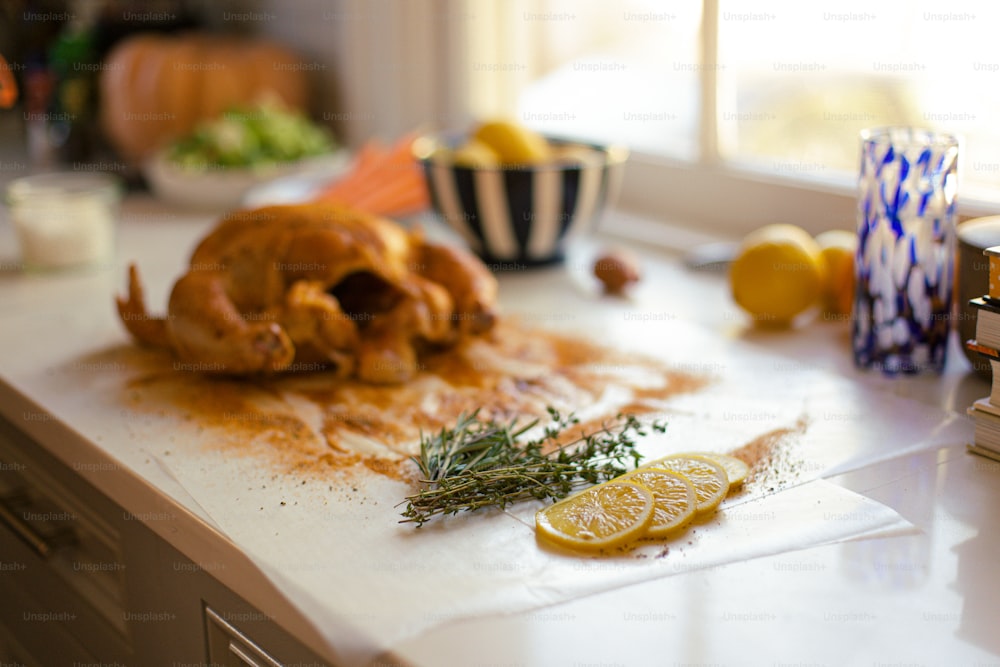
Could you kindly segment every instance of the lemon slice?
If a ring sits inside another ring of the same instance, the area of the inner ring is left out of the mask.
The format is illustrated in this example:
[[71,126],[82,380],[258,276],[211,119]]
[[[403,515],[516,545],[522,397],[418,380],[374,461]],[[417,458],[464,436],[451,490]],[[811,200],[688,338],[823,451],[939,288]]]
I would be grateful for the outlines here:
[[681,474],[662,469],[651,468],[637,470],[617,478],[619,481],[633,483],[649,490],[654,497],[654,507],[652,520],[647,529],[646,534],[651,537],[662,537],[687,524],[694,514],[698,502],[693,484]]
[[732,491],[741,485],[749,473],[749,467],[745,462],[738,458],[727,454],[712,452],[692,452],[690,453],[684,453],[683,456],[706,459],[715,462],[722,466],[726,473],[729,481],[729,491]]
[[693,485],[697,499],[696,514],[703,515],[715,510],[728,492],[729,484],[728,475],[722,466],[708,459],[682,455],[671,455],[646,464],[643,468],[664,469],[679,473],[688,479]]
[[652,518],[654,509],[654,497],[650,491],[635,484],[615,481],[591,487],[541,510],[535,514],[537,534],[552,542],[578,550],[599,550],[618,546],[644,534]]

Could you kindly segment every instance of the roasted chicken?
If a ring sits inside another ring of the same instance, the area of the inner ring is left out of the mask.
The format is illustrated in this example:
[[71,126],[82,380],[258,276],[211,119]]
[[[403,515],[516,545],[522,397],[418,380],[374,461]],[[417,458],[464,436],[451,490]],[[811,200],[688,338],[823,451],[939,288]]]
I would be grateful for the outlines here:
[[237,211],[227,215],[195,249],[187,272],[173,286],[165,317],[148,315],[137,268],[130,265],[128,295],[116,300],[123,326],[141,343],[168,348],[191,369],[234,375],[246,375],[329,368],[342,377],[355,377],[370,383],[400,383],[411,377],[418,367],[418,355],[428,347],[453,345],[464,336],[484,333],[494,325],[497,287],[495,278],[478,259],[457,248],[427,242],[419,230],[409,232],[390,221],[337,205],[312,203]]

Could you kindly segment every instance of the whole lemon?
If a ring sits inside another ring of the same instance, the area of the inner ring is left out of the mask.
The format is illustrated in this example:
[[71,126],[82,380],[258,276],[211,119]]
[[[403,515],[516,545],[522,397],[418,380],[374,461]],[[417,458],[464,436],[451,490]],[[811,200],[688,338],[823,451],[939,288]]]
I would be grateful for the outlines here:
[[855,273],[855,255],[857,247],[857,234],[844,230],[830,230],[817,235],[816,242],[820,247],[825,266],[824,284],[821,293],[821,307],[826,315],[841,319],[851,314],[854,297]]
[[762,325],[786,326],[798,315],[816,304],[819,300],[824,280],[824,264],[820,247],[806,231],[797,226],[786,224],[771,224],[758,229],[746,236],[730,268],[729,277],[734,301]]
[[551,149],[546,139],[536,132],[515,122],[504,120],[495,120],[481,123],[471,137],[494,150],[503,164],[534,164],[548,161],[552,157]]

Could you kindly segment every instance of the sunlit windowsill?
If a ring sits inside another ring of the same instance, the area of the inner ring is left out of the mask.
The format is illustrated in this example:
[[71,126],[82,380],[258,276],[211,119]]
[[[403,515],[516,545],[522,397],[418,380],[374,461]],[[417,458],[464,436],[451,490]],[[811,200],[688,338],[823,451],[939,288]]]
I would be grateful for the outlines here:
[[739,238],[734,234],[729,234],[702,229],[693,221],[667,216],[652,216],[648,214],[635,212],[623,207],[618,207],[605,213],[596,225],[596,229],[601,236],[605,236],[644,246],[658,248],[672,253],[687,254],[703,246],[733,242]]
[[[748,162],[733,162],[729,165],[721,168],[746,178],[751,181],[758,180],[765,183],[808,191],[813,190],[819,192],[853,199],[856,195],[857,175],[849,172],[817,170],[811,173],[806,168],[808,164],[804,165],[802,170],[797,171],[793,165],[776,161],[771,164],[756,164]],[[989,187],[980,180],[972,183],[962,181],[962,170],[960,166],[959,175],[959,214],[961,218],[1000,214],[1000,189]]]
[[[622,208],[656,219],[676,220],[696,228],[701,232],[723,236],[742,235],[764,224],[775,223],[796,224],[815,234],[830,229],[853,229],[856,212],[856,188],[853,176],[846,173],[785,175],[767,166],[748,163],[724,163],[716,165],[702,165],[633,150],[628,163],[619,202]],[[998,192],[979,184],[959,185],[959,215],[961,219],[1000,214],[1000,198]]]

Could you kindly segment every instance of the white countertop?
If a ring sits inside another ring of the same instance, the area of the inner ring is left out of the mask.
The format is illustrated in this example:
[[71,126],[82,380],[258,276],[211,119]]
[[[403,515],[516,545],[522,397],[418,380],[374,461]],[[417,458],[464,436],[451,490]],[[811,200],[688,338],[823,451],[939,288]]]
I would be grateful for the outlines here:
[[[902,455],[834,478],[834,482],[891,507],[921,530],[918,534],[845,542],[673,575],[521,614],[450,622],[396,646],[397,657],[419,665],[905,665],[1000,665],[1000,580],[990,571],[1000,555],[1000,540],[990,511],[1000,506],[1000,464],[966,454],[963,446],[972,433],[971,423],[959,422],[958,434],[930,448],[913,450],[911,442],[888,443]],[[117,263],[87,274],[24,275],[15,270],[0,272],[0,309],[7,345],[0,347],[0,411],[135,516],[173,516],[171,521],[149,521],[150,527],[196,562],[228,562],[219,578],[322,654],[324,644],[294,605],[288,604],[245,556],[211,526],[211,519],[159,463],[140,452],[116,456],[114,467],[91,465],[109,461],[108,446],[79,434],[100,431],[80,416],[75,424],[47,417],[47,397],[30,388],[39,368],[58,369],[78,359],[81,351],[126,339],[114,319],[112,295],[123,289],[125,262],[137,259],[147,280],[149,304],[163,304],[173,277],[180,273],[195,242],[212,222],[212,217],[170,210],[137,196],[126,201]],[[647,274],[630,304],[668,304],[670,318],[703,326],[722,337],[787,359],[789,364],[856,382],[905,399],[903,413],[885,416],[902,424],[926,407],[962,414],[971,401],[989,393],[987,384],[971,374],[955,340],[944,376],[890,379],[857,372],[851,365],[847,324],[815,321],[790,332],[761,331],[750,328],[727,296],[723,273],[693,273],[682,266],[677,252],[642,249]],[[593,244],[584,241],[570,257],[568,267],[501,277],[502,302],[528,296],[541,279],[584,294],[587,290],[586,270]],[[665,247],[686,248],[703,237],[667,226],[651,229]],[[0,226],[0,261],[8,267],[16,250],[8,226]],[[608,229],[634,221],[621,214],[610,214],[603,226]],[[38,331],[31,343],[8,337],[14,331]],[[87,397],[80,396],[77,414],[85,414]]]

